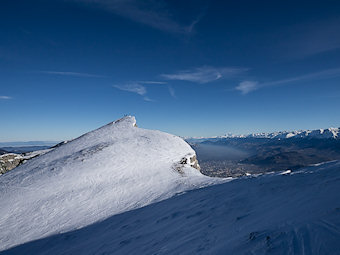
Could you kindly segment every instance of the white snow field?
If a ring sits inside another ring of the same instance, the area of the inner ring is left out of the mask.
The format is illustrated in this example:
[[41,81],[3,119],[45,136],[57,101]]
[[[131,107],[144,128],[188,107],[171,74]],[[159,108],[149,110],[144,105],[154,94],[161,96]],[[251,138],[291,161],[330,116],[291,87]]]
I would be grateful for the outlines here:
[[2,254],[162,254],[300,254],[304,255],[319,254],[340,254],[340,161],[335,161],[312,167],[288,174],[271,174],[255,177],[246,177],[222,184],[195,190],[134,210],[113,216],[107,219],[77,230],[55,235],[6,250]]
[[[178,193],[191,189],[204,186],[222,181],[204,176],[198,170],[191,167],[190,158],[196,154],[190,146],[179,137],[158,131],[141,129],[135,126],[136,122],[134,117],[128,116],[84,135],[74,140],[64,144],[45,154],[33,159],[0,177],[0,251],[20,244],[51,235],[78,229],[116,214],[144,206],[157,201],[168,198]],[[178,164],[183,159],[187,159],[187,164]]]
[[[194,153],[190,147],[179,138],[159,132],[133,128],[134,119],[130,117],[87,134],[42,156],[30,161],[26,165],[7,173],[0,178],[1,186],[0,230],[2,254],[208,254],[333,254],[340,254],[340,161],[334,161],[291,172],[244,177],[228,182],[202,176],[197,170],[188,166],[179,172],[172,168],[182,157]],[[210,184],[214,185],[193,190],[188,190]]]

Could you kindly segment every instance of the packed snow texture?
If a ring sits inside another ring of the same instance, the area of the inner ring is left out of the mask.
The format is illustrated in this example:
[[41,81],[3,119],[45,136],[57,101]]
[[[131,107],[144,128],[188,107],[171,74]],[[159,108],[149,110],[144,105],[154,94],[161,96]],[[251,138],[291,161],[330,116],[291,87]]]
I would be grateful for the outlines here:
[[197,170],[191,167],[190,160],[195,154],[191,147],[179,137],[158,131],[148,130],[137,128],[135,118],[128,116],[59,146],[43,155],[33,159],[0,177],[0,251],[23,243],[48,236],[81,228],[119,213],[145,206],[151,203],[165,199],[184,191],[220,182],[221,181],[204,176]]
[[159,254],[260,254],[297,254],[301,255],[324,254],[340,254],[340,161],[335,161],[311,167],[295,172],[276,174],[270,174],[254,177],[245,177],[226,183],[187,192],[181,195],[141,208],[113,216],[104,221],[70,232],[52,236],[25,244],[6,251],[3,254]]

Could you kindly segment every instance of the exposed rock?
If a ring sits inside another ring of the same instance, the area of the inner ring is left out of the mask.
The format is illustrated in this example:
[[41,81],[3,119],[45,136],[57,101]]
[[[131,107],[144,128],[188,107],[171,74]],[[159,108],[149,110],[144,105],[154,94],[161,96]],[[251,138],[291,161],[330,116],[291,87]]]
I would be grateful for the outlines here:
[[12,153],[8,153],[1,155],[0,156],[0,175],[5,173],[15,168],[20,165],[25,163],[29,160],[44,154],[52,150],[53,149],[44,149],[46,150],[41,150],[20,154]]
[[197,159],[196,155],[192,155],[194,156],[190,157],[190,163],[191,167],[192,167],[200,171],[200,166]]
[[21,155],[12,153],[8,153],[0,156],[0,174],[3,174],[11,170],[17,166],[22,162],[23,158]]
[[200,171],[200,167],[198,163],[198,161],[195,154],[194,155],[190,154],[189,154],[185,156],[187,157],[183,157],[176,165],[175,163],[174,169],[180,173],[183,174],[183,167],[188,166],[192,167]]

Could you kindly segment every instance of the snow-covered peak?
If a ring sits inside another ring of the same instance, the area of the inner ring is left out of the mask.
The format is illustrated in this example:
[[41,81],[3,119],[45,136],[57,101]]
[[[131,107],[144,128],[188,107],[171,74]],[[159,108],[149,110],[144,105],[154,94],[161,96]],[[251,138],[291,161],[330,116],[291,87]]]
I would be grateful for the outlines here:
[[136,120],[134,116],[126,116],[122,118],[109,123],[106,125],[95,130],[89,133],[104,133],[109,130],[122,129],[128,129],[132,128],[137,127]]
[[128,136],[134,131],[137,126],[136,124],[136,120],[134,116],[125,116],[125,117],[109,123],[97,129],[87,133],[77,138],[70,142],[76,143],[74,142],[77,141],[83,141],[86,139],[87,144],[90,142],[95,143],[102,142],[114,139],[121,138]]
[[33,159],[0,177],[0,240],[0,250],[19,244],[46,236],[79,228],[104,219],[113,215],[144,206],[157,201],[162,200],[184,191],[221,181],[204,176],[192,166],[197,166],[194,150],[182,139],[176,136],[159,131],[142,129],[137,127],[135,117],[127,116],[61,145],[43,155]]

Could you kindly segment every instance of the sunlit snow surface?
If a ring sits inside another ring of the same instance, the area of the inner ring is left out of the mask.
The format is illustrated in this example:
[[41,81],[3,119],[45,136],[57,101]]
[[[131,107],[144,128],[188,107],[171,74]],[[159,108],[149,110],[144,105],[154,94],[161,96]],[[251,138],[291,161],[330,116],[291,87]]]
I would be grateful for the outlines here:
[[[111,131],[107,132],[110,138],[100,137],[101,131],[96,131],[70,143],[62,156],[60,151],[44,155],[46,166],[35,169],[37,162],[32,161],[27,169],[21,168],[15,170],[2,181],[1,203],[6,207],[0,209],[1,225],[0,235],[3,254],[205,254],[340,254],[340,162],[336,161],[322,164],[296,171],[245,177],[217,185],[215,179],[202,177],[197,171],[188,167],[184,175],[172,170],[172,162],[181,158],[183,154],[194,153],[181,139],[159,132],[132,128],[126,122],[127,128],[118,128],[126,131],[117,138]],[[119,161],[103,159],[109,153],[104,149],[89,156],[82,163],[83,155],[89,155],[91,149],[82,154],[82,139],[96,141],[100,144],[107,140],[113,145],[107,148],[113,155],[119,155]],[[183,190],[205,185],[209,181],[215,185],[185,192],[174,196]],[[53,170],[47,166],[61,164]],[[151,142],[146,142],[142,136],[150,138]],[[110,129],[118,123],[103,128]],[[162,140],[157,143],[152,137]],[[149,157],[156,161],[150,163]],[[166,199],[156,203],[149,202]],[[21,245],[7,249],[15,244]]]
[[195,153],[188,144],[178,137],[158,131],[148,130],[135,127],[135,117],[126,117],[84,135],[24,164],[0,177],[0,250],[47,236],[80,228],[113,215],[144,206],[149,204],[172,196],[183,191],[208,185],[219,181],[202,175],[199,171],[186,165],[179,173],[174,166],[184,157],[192,157]]

